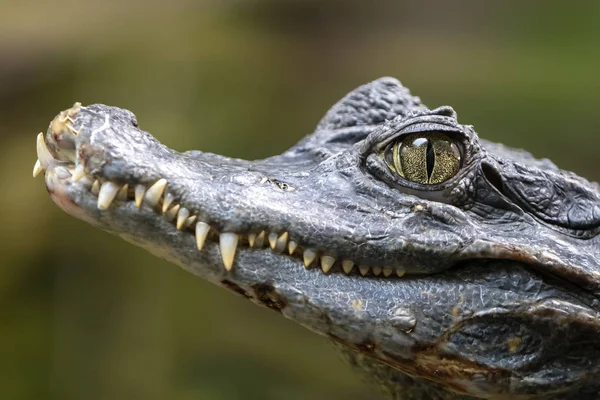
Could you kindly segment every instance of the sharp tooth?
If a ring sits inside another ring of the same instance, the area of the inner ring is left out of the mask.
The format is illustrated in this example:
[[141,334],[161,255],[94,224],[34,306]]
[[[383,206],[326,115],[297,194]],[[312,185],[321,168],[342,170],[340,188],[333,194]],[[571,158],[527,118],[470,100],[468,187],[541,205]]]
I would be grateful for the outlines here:
[[258,248],[262,248],[264,245],[265,236],[265,232],[263,230],[256,238],[255,242],[255,246]]
[[176,225],[178,230],[180,230],[183,226],[187,219],[190,215],[189,210],[185,209],[187,208],[181,207],[178,213],[177,219],[177,223]]
[[382,272],[383,270],[383,274],[385,277],[389,277],[393,272],[393,268],[388,266],[384,267],[383,266]]
[[273,232],[268,235],[268,239],[271,249],[275,249],[277,243],[277,239],[278,237],[277,233],[276,233]]
[[54,158],[48,149],[45,143],[43,133],[40,132],[37,137],[37,145],[36,147],[37,151],[37,155],[41,165],[45,170],[49,166],[52,161],[54,161]]
[[172,221],[177,215],[180,208],[180,204],[179,206],[178,204],[174,206],[164,214],[168,221]]
[[93,184],[92,183],[91,191],[94,195],[98,195],[100,191],[100,184],[98,180],[95,180]]
[[72,175],[73,176],[72,180],[76,182],[78,181],[85,176],[85,168],[83,163],[79,163],[75,169]]
[[249,245],[250,247],[254,247],[255,240],[257,236],[255,233],[252,233],[248,235],[248,239]]
[[342,262],[342,266],[344,273],[348,274],[352,271],[354,264],[354,262],[349,260],[345,260],[343,261]]
[[223,263],[226,270],[229,271],[232,269],[235,253],[237,247],[238,239],[238,235],[234,233],[220,233],[220,247]]
[[145,185],[141,184],[135,186],[135,199],[136,207],[139,208],[141,207],[143,200],[145,195],[146,189]]
[[285,250],[287,243],[289,235],[288,232],[284,232],[276,241],[276,245],[274,250],[277,252],[282,252]]
[[44,171],[44,169],[41,165],[41,163],[39,159],[38,159],[35,164],[33,170],[33,176],[34,178],[38,176],[40,173]]
[[359,268],[359,271],[362,276],[366,276],[369,270],[369,266],[360,265],[358,268]]
[[198,250],[202,250],[202,249],[204,245],[205,241],[210,229],[209,225],[203,222],[198,222],[196,225],[196,242]]
[[167,184],[167,179],[160,179],[153,185],[148,189],[145,195],[144,199],[149,205],[153,207],[157,205],[164,191]]
[[115,198],[119,190],[119,185],[111,182],[104,182],[101,187],[98,196],[98,209],[103,210],[107,209],[111,204]]
[[307,250],[304,250],[303,256],[305,268],[308,268],[316,258],[318,253],[314,250],[310,249],[305,249]]
[[404,276],[406,271],[405,270],[403,267],[397,267],[396,269],[396,273],[398,277],[402,277]]
[[297,244],[297,243],[293,241],[289,241],[288,246],[288,251],[291,256],[295,251],[298,245]]
[[163,200],[162,211],[164,213],[168,210],[171,204],[174,200],[174,196],[170,193],[167,193],[164,198]]
[[129,185],[127,184],[125,184],[119,191],[117,195],[117,199],[121,201],[126,201],[128,197],[128,193]]
[[331,256],[325,255],[324,254],[321,258],[321,266],[322,270],[324,273],[328,273],[332,267],[335,262],[335,258]]
[[192,215],[186,220],[184,224],[184,228],[188,228],[189,227],[196,221],[197,217],[196,215]]
[[372,268],[374,276],[379,276],[382,272],[382,267],[374,267]]

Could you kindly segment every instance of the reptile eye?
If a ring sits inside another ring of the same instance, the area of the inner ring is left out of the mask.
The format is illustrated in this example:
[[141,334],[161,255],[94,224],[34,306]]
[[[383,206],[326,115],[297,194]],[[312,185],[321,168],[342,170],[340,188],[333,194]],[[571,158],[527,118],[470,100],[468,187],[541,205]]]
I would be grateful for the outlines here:
[[439,184],[448,180],[457,174],[461,165],[461,154],[455,140],[446,134],[437,132],[429,133],[416,133],[408,135],[398,141],[391,144],[384,150],[383,157],[386,163],[391,170],[407,180],[417,183],[427,185]]

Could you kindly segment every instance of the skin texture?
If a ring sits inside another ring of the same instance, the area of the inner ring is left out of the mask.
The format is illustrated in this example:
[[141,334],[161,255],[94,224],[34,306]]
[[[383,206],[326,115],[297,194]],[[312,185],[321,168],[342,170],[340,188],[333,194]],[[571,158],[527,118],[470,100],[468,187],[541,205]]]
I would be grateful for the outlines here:
[[[242,295],[332,339],[344,351],[349,362],[381,384],[391,399],[518,398],[595,398],[600,376],[600,287],[600,196],[597,185],[556,167],[551,161],[534,159],[529,153],[479,139],[472,126],[459,124],[451,107],[428,109],[394,78],[382,78],[352,91],[326,114],[315,131],[283,154],[263,160],[248,161],[195,151],[178,154],[139,128],[135,116],[129,111],[102,105],[76,106],[56,116],[42,140],[47,150],[38,153],[50,196],[65,212],[122,237],[210,281]],[[430,185],[410,182],[388,166],[383,155],[389,147],[413,135],[447,139],[460,149],[460,169],[449,180]],[[130,188],[105,209],[99,210],[93,180]],[[133,189],[140,184],[147,188],[163,178],[168,182],[157,205],[145,200],[139,209],[133,200]],[[219,245],[220,233],[233,233],[239,242],[232,267],[226,270]],[[179,228],[162,210],[166,194],[193,217]],[[211,230],[201,250],[197,248],[194,227],[198,221],[208,224]],[[272,236],[271,248],[258,245],[253,238],[262,232]],[[307,250],[319,256],[306,269],[303,260]],[[354,262],[350,273],[344,273],[342,261]],[[363,277],[357,266],[370,267]],[[297,245],[288,251],[289,240]]]

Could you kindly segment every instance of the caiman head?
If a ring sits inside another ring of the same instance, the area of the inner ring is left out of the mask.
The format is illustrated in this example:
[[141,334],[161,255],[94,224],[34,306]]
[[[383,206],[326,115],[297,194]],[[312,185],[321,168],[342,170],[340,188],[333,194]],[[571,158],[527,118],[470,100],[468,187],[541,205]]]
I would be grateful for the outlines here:
[[568,394],[597,393],[600,377],[600,197],[597,185],[557,168],[551,161],[534,159],[529,153],[479,139],[472,126],[460,125],[452,107],[427,108],[394,78],[383,78],[352,91],[328,112],[313,133],[279,156],[251,162],[198,151],[181,153],[170,149],[142,130],[132,112],[104,105],[76,106],[60,113],[38,137],[35,175],[44,172],[47,189],[54,202],[69,214],[115,234],[202,277],[276,311],[355,352],[349,359],[369,370],[399,398],[453,398],[467,396],[494,398],[562,398]]

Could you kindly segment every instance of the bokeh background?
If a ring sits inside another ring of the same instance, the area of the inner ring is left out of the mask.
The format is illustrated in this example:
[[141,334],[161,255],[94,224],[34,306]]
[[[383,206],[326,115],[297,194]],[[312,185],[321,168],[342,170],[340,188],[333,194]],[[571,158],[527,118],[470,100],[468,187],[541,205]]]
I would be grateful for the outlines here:
[[110,235],[64,215],[48,198],[41,178],[31,179],[37,133],[61,110],[80,100],[84,104],[100,102],[134,110],[142,127],[176,150],[199,149],[252,160],[280,153],[312,130],[329,106],[358,85],[384,75],[397,76],[430,106],[452,104],[463,123],[473,124],[481,136],[529,150],[593,180],[599,180],[600,116],[600,2],[492,1],[328,1],[324,0],[170,1],[0,0],[0,284],[0,399],[374,399],[371,389],[336,357],[328,342],[272,312],[213,286]]

